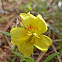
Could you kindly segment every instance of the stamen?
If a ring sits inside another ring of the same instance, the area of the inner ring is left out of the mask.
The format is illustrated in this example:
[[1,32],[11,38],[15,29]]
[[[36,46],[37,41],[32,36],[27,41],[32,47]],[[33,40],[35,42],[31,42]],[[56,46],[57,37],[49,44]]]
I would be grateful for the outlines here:
[[33,41],[30,41],[30,43],[33,43]]
[[29,30],[31,28],[29,27],[26,29]]
[[27,32],[29,31],[27,30],[26,30]]
[[37,29],[36,26],[33,28]]
[[29,42],[34,44],[36,42],[31,41]]
[[31,26],[30,24],[30,28],[33,28],[32,24]]
[[41,37],[37,37],[40,39],[41,39]]
[[28,33],[25,34],[28,36]]
[[35,26],[34,28],[37,30],[38,28]]

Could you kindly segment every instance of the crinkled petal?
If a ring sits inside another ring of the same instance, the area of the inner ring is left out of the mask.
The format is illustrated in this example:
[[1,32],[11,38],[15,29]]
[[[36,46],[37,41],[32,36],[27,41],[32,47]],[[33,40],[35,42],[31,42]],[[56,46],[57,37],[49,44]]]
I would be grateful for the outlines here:
[[33,26],[36,24],[36,20],[35,22],[36,18],[34,15],[33,15],[29,13],[25,14],[27,13],[20,13],[21,20],[25,27],[28,28],[31,24]]
[[20,52],[21,53],[25,56],[23,57],[28,57],[32,54],[34,46],[33,44],[28,41],[26,42],[19,45],[18,44],[18,48]]
[[29,13],[25,14],[27,13],[20,13],[21,20],[26,28],[28,28],[31,24],[34,28],[35,26],[37,30],[34,29],[32,29],[36,31],[35,32],[39,34],[42,33],[46,32],[47,30],[47,26],[45,21],[40,14],[36,16],[38,17],[36,17],[33,15]]
[[28,40],[29,36],[26,35],[26,30],[23,28],[13,28],[13,30],[12,28],[10,32],[11,36],[11,42],[16,45],[20,44]]
[[41,37],[41,39],[37,38],[35,38],[35,45],[38,49],[44,51],[42,52],[47,52],[48,48],[52,43],[52,40],[47,36],[43,35],[39,36]]
[[47,30],[47,26],[45,21],[41,15],[39,15],[41,14],[37,15],[36,20],[36,27],[38,28],[37,32],[40,33],[45,33]]

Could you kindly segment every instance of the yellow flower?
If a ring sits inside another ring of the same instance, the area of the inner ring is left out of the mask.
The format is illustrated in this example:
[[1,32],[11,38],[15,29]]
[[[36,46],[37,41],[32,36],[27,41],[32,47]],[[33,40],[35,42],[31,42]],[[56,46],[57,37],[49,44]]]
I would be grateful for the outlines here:
[[21,28],[19,27],[11,29],[10,33],[11,35],[11,42],[15,45],[17,45],[20,52],[26,57],[28,57],[32,54],[34,46],[36,46],[38,49],[44,51],[42,52],[47,52],[48,48],[52,43],[52,40],[47,36],[43,35],[43,33],[47,31],[47,27],[46,23],[40,14],[36,16],[38,17],[36,17],[33,15],[29,13],[25,14],[27,13],[20,13],[20,15],[23,25],[24,23],[25,28]]

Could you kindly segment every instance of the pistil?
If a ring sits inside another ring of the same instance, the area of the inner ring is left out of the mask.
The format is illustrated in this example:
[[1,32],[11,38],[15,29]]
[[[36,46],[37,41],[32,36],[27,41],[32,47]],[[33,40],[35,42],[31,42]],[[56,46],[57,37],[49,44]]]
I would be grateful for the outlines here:
[[29,42],[34,44],[36,42],[31,41]]

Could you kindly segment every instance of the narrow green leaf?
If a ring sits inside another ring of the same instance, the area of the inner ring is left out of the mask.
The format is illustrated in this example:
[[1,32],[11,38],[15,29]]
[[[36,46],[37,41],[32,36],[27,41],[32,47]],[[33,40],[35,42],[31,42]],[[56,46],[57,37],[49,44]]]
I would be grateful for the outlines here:
[[30,58],[25,58],[25,61],[28,62],[34,62],[33,58],[29,57]]
[[12,62],[15,62],[15,58],[16,60],[15,56],[12,60]]
[[30,58],[24,58],[19,61],[21,62],[34,62],[33,58],[29,57]]
[[13,45],[12,50],[12,52],[15,52],[16,48],[16,45]]
[[6,20],[6,17],[2,17],[1,20],[4,21]]
[[23,55],[17,52],[13,52],[14,54],[20,58],[24,58]]
[[20,58],[20,62],[26,62],[25,58],[22,58],[21,60]]
[[24,62],[22,61],[29,62],[34,62],[34,61],[31,57],[27,58],[26,58],[21,54],[17,52],[13,52],[14,54],[20,58],[22,59],[19,61]]
[[55,53],[54,53],[48,56],[43,62],[48,62],[56,56],[60,54],[59,52]]
[[10,33],[6,32],[0,32],[1,33],[7,36],[11,37]]

